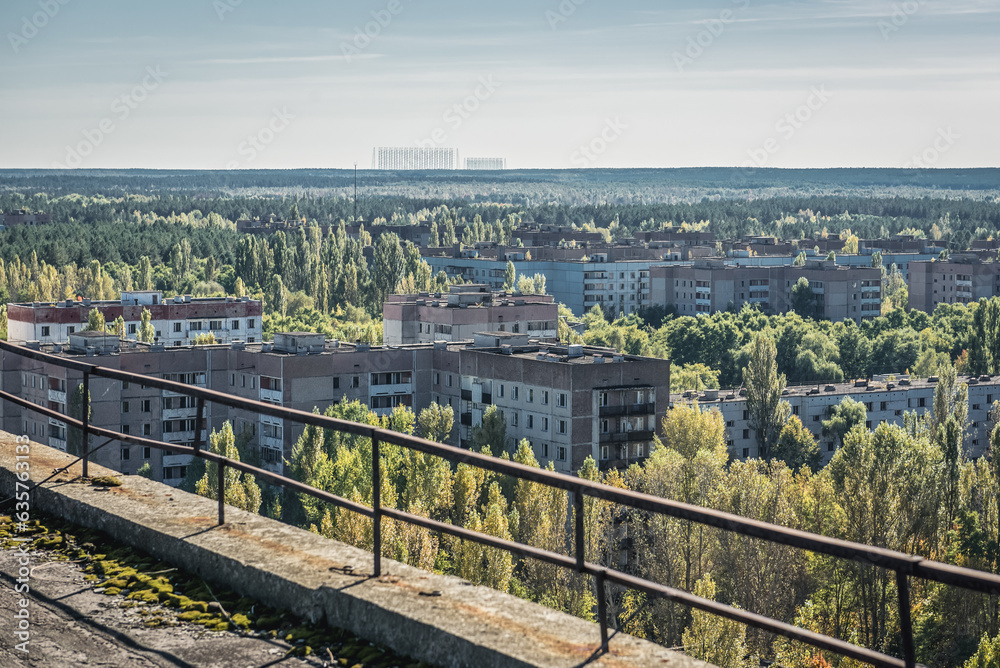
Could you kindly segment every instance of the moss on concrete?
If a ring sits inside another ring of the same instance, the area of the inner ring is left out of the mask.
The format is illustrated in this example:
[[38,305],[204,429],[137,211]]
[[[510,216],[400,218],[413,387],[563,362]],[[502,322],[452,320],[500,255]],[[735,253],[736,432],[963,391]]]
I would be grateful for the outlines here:
[[0,516],[0,545],[7,548],[19,545],[15,538],[31,537],[30,548],[52,559],[70,559],[81,563],[86,581],[109,597],[117,597],[121,608],[134,608],[146,627],[155,628],[183,623],[197,624],[212,632],[231,632],[262,637],[281,638],[291,645],[287,652],[290,656],[327,655],[328,649],[337,666],[421,668],[428,665],[403,658],[381,647],[377,647],[342,630],[305,622],[293,616],[227,590],[214,588],[199,578],[183,573],[136,550],[112,543],[98,532],[74,526],[56,518],[48,517],[33,520],[23,527],[17,527],[10,516]]

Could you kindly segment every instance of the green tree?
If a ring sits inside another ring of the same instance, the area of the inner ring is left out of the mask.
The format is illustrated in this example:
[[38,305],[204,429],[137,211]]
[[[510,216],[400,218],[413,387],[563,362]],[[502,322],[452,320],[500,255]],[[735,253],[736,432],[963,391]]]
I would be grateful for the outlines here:
[[143,342],[152,343],[155,337],[155,330],[151,322],[151,312],[146,308],[142,308],[140,326],[138,334],[138,340]]
[[153,479],[153,475],[151,466],[149,462],[145,462],[137,471],[137,475],[151,480]]
[[[692,622],[685,630],[682,637],[684,652],[691,657],[705,661],[720,668],[756,668],[759,662],[756,657],[750,655],[746,642],[746,626],[740,623],[706,612],[692,610]],[[715,601],[716,587],[711,574],[707,574],[695,584],[694,593],[698,597]]]
[[963,668],[1000,668],[1000,634],[992,638],[985,634],[981,639],[979,646],[975,654],[966,661]]
[[454,410],[450,405],[442,406],[433,401],[430,406],[422,410],[418,417],[418,425],[424,438],[442,443],[446,443],[451,437],[454,426]]
[[379,238],[374,252],[373,263],[372,285],[374,302],[372,306],[380,312],[383,304],[391,293],[395,290],[403,277],[404,261],[404,254],[398,236],[393,233],[384,233]]
[[102,312],[95,307],[88,312],[88,322],[86,330],[91,331],[106,332],[106,327],[105,318]]
[[808,280],[804,277],[800,277],[792,288],[791,304],[794,312],[804,318],[817,318],[821,316],[818,297],[814,292],[811,287]]
[[125,321],[122,315],[119,315],[113,322],[111,326],[111,331],[120,339],[125,339],[126,337]]
[[755,436],[758,446],[758,458],[769,459],[771,449],[777,441],[778,435],[790,412],[790,406],[780,398],[786,384],[785,375],[777,372],[775,342],[769,337],[758,333],[753,340],[747,365],[743,370],[746,395],[746,409],[749,414],[749,427],[755,431]]
[[505,278],[503,288],[504,291],[509,292],[513,292],[515,289],[517,280],[516,279],[517,274],[515,266],[512,261],[508,260],[505,269]]
[[284,282],[280,274],[273,274],[268,285],[266,304],[268,308],[272,313],[285,316],[287,311],[288,297]]
[[496,405],[490,405],[483,414],[481,425],[473,427],[471,440],[472,440],[472,450],[479,451],[487,446],[494,456],[499,456],[507,450],[508,445],[506,431],[505,417]]
[[857,401],[846,395],[839,404],[830,407],[827,419],[822,422],[822,434],[827,437],[831,437],[838,446],[842,447],[846,435],[856,426],[866,424],[867,418],[867,412],[864,404]]
[[813,472],[819,469],[820,459],[820,453],[816,440],[810,431],[805,428],[798,416],[792,415],[781,430],[773,452],[774,458],[784,461],[790,469],[797,470],[806,465]]
[[[231,467],[225,467],[225,504],[256,514],[262,502],[261,491],[253,475],[244,473]],[[240,461],[240,456],[231,424],[227,420],[223,425],[221,431],[213,431],[209,437],[210,451],[236,461]],[[196,486],[196,494],[212,499],[218,499],[218,464],[208,461],[205,474]]]

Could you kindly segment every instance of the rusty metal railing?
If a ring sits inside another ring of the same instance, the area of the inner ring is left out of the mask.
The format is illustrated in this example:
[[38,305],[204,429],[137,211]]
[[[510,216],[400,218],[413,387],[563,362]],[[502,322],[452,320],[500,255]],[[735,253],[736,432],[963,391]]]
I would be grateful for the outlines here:
[[[608,651],[607,603],[604,583],[612,583],[646,593],[651,598],[663,598],[879,667],[899,668],[916,666],[908,579],[919,578],[991,595],[1000,595],[1000,576],[946,564],[882,548],[840,540],[751,519],[528,466],[385,429],[275,405],[135,373],[125,372],[0,342],[0,351],[81,373],[86,391],[93,376],[189,395],[197,399],[199,417],[203,415],[205,401],[372,439],[373,504],[371,508],[269,471],[202,449],[200,421],[196,426],[196,445],[183,446],[101,428],[89,423],[87,410],[82,411],[83,419],[76,419],[0,390],[1,399],[82,430],[82,444],[87,444],[90,435],[202,458],[218,465],[218,524],[225,523],[225,471],[228,467],[373,519],[374,528],[373,573],[381,576],[381,520],[385,517],[591,575],[596,581],[601,651]],[[583,504],[585,496],[635,509],[690,521],[750,537],[893,571],[896,575],[903,658],[894,657],[760,615],[703,598],[623,572],[585,561]],[[499,538],[381,505],[380,493],[381,481],[380,446],[387,443],[569,492],[575,508],[574,557]],[[82,447],[82,464],[85,477],[90,453]]]

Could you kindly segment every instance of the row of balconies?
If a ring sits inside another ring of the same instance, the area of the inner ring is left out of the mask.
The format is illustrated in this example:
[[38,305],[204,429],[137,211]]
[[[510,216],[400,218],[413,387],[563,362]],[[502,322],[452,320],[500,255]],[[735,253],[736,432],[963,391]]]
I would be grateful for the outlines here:
[[628,442],[651,441],[654,437],[654,431],[650,430],[634,430],[622,432],[609,432],[600,434],[600,443],[619,443]]

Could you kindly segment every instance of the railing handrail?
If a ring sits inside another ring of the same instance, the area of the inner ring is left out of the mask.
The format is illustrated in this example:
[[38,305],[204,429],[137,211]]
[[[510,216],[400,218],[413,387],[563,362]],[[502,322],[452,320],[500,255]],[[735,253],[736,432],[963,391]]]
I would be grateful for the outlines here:
[[[178,393],[240,409],[373,439],[373,492],[378,489],[378,443],[389,443],[456,462],[568,491],[579,508],[585,496],[648,512],[657,513],[788,546],[896,571],[906,659],[902,660],[762,616],[702,598],[631,575],[585,562],[581,549],[583,514],[577,512],[576,558],[509,541],[380,505],[375,494],[374,509],[289,478],[206,450],[199,446],[183,446],[99,428],[1,390],[0,398],[94,435],[142,446],[200,457],[220,465],[220,474],[227,466],[371,518],[387,517],[565,567],[656,596],[662,597],[875,665],[895,668],[915,665],[912,652],[912,630],[906,631],[909,619],[908,576],[916,577],[993,595],[1000,595],[1000,575],[946,564],[895,551],[824,536],[604,484],[510,461],[382,428],[248,399],[212,390],[68,359],[0,341],[0,350],[79,372],[86,378],[90,375]],[[603,648],[607,649],[606,618],[599,613]],[[604,588],[597,587],[599,609],[604,607]],[[380,550],[374,551],[376,576],[380,569]],[[224,507],[220,501],[220,523],[224,522]],[[381,526],[379,522],[375,542],[380,543]],[[220,486],[220,500],[224,497],[224,488]]]

